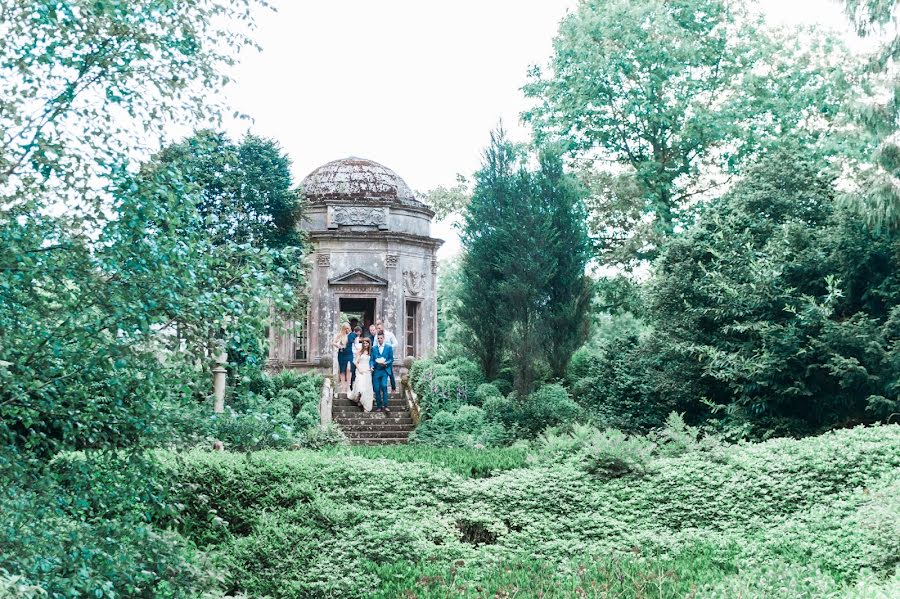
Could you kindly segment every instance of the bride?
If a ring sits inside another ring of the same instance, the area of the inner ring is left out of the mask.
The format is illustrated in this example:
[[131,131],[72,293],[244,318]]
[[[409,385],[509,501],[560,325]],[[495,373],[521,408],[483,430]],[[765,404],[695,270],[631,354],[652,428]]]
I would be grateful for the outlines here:
[[363,337],[360,341],[360,348],[355,358],[356,374],[355,381],[351,396],[354,399],[358,402],[365,412],[370,412],[373,406],[374,400],[374,393],[370,361],[371,347],[370,339]]

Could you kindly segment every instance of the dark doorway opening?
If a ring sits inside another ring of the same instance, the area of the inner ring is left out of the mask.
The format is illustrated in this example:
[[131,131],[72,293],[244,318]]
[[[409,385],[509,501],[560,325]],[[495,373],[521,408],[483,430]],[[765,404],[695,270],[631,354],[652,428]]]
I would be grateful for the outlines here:
[[358,325],[364,328],[364,329],[375,322],[376,306],[376,298],[356,298],[344,297],[339,299],[339,323],[348,322],[355,317],[358,321]]

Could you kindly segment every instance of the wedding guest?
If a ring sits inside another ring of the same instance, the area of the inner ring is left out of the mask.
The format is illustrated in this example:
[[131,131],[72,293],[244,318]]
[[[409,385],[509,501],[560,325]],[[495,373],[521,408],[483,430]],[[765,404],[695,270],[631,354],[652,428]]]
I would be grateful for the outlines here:
[[[397,340],[394,334],[386,330],[383,321],[378,320],[376,326],[376,333],[379,334],[384,335],[385,344],[391,347],[392,352],[396,352]],[[396,393],[396,383],[393,371],[393,368],[389,372],[390,386],[392,391]]]
[[360,340],[361,328],[352,324],[358,319],[351,319],[350,323],[352,330],[348,337],[348,343],[351,345],[352,351],[350,366],[350,388],[352,389],[355,381],[356,371],[355,358],[358,354],[360,347]]
[[385,343],[389,345],[396,350],[396,347],[398,343],[396,337],[388,328],[388,324],[380,319],[376,321],[376,331],[383,331],[385,336]]
[[388,388],[389,374],[392,370],[393,364],[393,351],[391,347],[385,343],[383,333],[377,335],[375,344],[372,350],[370,364],[373,370],[373,383],[375,398],[376,411],[390,413],[388,406]]
[[352,362],[353,356],[352,343],[349,342],[350,328],[349,323],[344,323],[332,341],[332,345],[337,354],[338,372],[339,392],[349,392],[350,363]]
[[373,407],[374,396],[373,381],[371,365],[371,344],[368,338],[363,337],[360,341],[360,349],[354,361],[356,369],[359,374],[353,386],[351,396],[360,406],[364,412],[370,412]]
[[377,329],[375,324],[370,324],[368,328],[368,335],[373,344],[375,343],[377,335]]

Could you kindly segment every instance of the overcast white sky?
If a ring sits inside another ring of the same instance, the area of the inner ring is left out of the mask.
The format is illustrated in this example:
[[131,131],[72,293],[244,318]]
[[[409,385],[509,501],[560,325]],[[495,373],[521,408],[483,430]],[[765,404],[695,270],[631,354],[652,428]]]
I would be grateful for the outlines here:
[[[234,73],[236,81],[225,91],[232,105],[252,118],[252,124],[232,123],[228,129],[237,137],[246,130],[278,140],[293,161],[296,182],[322,163],[351,155],[373,159],[394,170],[419,192],[454,181],[456,173],[471,174],[479,165],[480,151],[487,143],[489,132],[501,119],[514,138],[528,139],[517,117],[527,105],[520,90],[530,65],[547,63],[559,21],[577,2],[573,0],[460,0],[440,3],[417,0],[351,0],[329,1],[274,0],[277,12],[260,11],[255,37],[263,48],[262,53],[247,53]],[[768,17],[778,23],[818,23],[838,29],[847,29],[838,5],[830,0],[761,0]],[[442,225],[435,232],[445,238],[452,234]],[[442,254],[452,253],[457,245],[451,240]]]

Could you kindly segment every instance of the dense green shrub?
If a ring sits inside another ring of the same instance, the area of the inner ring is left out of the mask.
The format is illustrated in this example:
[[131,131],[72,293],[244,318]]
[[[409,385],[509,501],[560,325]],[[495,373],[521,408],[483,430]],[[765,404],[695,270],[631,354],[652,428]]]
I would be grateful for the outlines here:
[[568,387],[577,403],[585,409],[586,416],[602,428],[615,428],[630,432],[645,432],[651,428],[661,426],[666,415],[679,406],[668,400],[671,395],[648,387],[645,380],[647,371],[653,369],[656,357],[651,350],[652,340],[640,341],[636,335],[619,335],[613,334],[599,342],[579,349],[571,361],[566,380]]
[[485,401],[491,398],[501,397],[502,395],[500,391],[496,385],[491,383],[483,383],[478,386],[475,393],[475,405],[483,405]]
[[593,427],[575,424],[569,432],[561,432],[557,429],[547,429],[536,441],[536,452],[528,458],[534,463],[570,462],[578,465],[591,474],[600,478],[609,479],[629,475],[640,475],[645,473],[656,445],[648,439],[640,436],[628,436],[615,429],[599,430]]
[[348,443],[347,438],[339,427],[334,422],[324,426],[319,426],[318,423],[314,425],[302,430],[296,438],[293,447],[297,448],[312,449],[320,449],[340,445],[344,445]]
[[[514,450],[471,450],[471,462],[460,451],[425,447],[359,448],[248,454],[193,452],[170,463],[173,485],[185,507],[178,522],[181,532],[208,549],[215,565],[222,570],[227,591],[277,597],[395,597],[411,590],[419,597],[484,596],[484,589],[525,594],[551,580],[570,590],[585,582],[621,589],[623,596],[695,596],[728,597],[744,588],[746,597],[837,597],[852,591],[862,597],[890,596],[897,552],[896,515],[897,471],[900,466],[900,425],[848,429],[802,440],[778,439],[756,444],[725,446],[711,453],[682,439],[678,452],[659,447],[648,457],[649,440],[636,440],[637,470],[621,477],[618,470],[597,470],[604,482],[585,474],[599,434],[607,439],[603,455],[636,455],[622,450],[624,437],[577,426],[568,433],[546,434],[535,447],[530,467],[498,472],[488,478],[464,478],[485,452]],[[550,587],[547,596],[568,596]]]
[[225,413],[213,415],[204,414],[195,425],[203,429],[204,437],[207,441],[214,439],[221,440],[228,449],[247,451],[265,449],[286,448],[296,445],[318,444],[323,434],[319,429],[319,401],[323,379],[320,375],[303,374],[292,371],[284,371],[271,376],[261,372],[251,376],[234,391],[232,405],[227,405]]
[[[11,573],[5,582],[0,575],[0,596],[51,597],[113,596],[196,597],[216,587],[214,577],[191,542],[160,524],[172,513],[165,486],[156,481],[157,469],[153,463],[135,455],[64,454],[57,457],[45,470],[6,484],[0,497],[0,572]],[[25,584],[25,588],[14,592],[4,588],[15,577],[23,577],[14,586]],[[40,586],[40,592],[28,590],[24,580]]]
[[461,379],[465,403],[474,403],[476,400],[476,393],[479,386],[486,382],[482,373],[478,365],[467,358],[461,357],[457,357],[444,363],[446,370]]
[[443,364],[436,359],[417,360],[411,368],[410,381],[419,398],[419,403],[423,410],[423,416],[427,418],[441,410],[454,411],[458,406],[466,404],[478,404],[477,391],[478,387],[485,382],[478,366],[470,360],[458,356]]
[[582,414],[579,406],[573,401],[564,387],[558,384],[548,384],[542,386],[528,396],[519,408],[518,422],[521,428],[535,435],[546,428],[575,421]]
[[440,411],[418,426],[409,439],[412,443],[442,447],[493,447],[501,445],[508,441],[509,435],[502,424],[486,419],[483,409],[469,405],[462,405],[453,412],[445,411]]
[[822,163],[801,148],[788,147],[764,160],[724,197],[706,207],[696,225],[670,242],[655,265],[646,289],[646,305],[659,355],[668,362],[664,369],[645,369],[648,383],[664,389],[690,418],[709,412],[701,400],[719,406],[718,415],[756,425],[757,433],[798,434],[885,417],[879,397],[896,398],[900,367],[897,357],[900,335],[900,234],[895,230],[869,228],[861,216],[837,202],[831,178],[822,173]]
[[382,458],[403,463],[420,462],[443,468],[465,477],[484,478],[503,471],[526,467],[527,448],[520,446],[487,448],[475,450],[469,448],[439,447],[417,444],[411,445],[360,446],[341,447],[332,450],[338,455],[353,454],[371,459]]
[[581,409],[570,397],[564,387],[558,384],[547,384],[539,388],[523,400],[514,392],[505,397],[497,395],[488,395],[483,402],[483,408],[488,419],[502,424],[509,430],[522,437],[534,437],[546,428],[564,424],[570,424],[582,415]]

